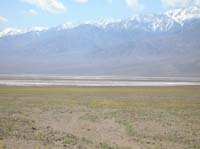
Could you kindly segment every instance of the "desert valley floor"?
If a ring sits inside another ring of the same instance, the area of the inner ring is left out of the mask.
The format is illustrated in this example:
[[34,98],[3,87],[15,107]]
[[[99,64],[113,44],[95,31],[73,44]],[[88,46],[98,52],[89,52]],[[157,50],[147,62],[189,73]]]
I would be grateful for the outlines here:
[[61,149],[65,148],[74,149],[92,149],[96,148],[103,149],[194,149],[200,149],[200,86],[145,87],[61,87],[28,87],[0,86],[0,146],[4,149]]

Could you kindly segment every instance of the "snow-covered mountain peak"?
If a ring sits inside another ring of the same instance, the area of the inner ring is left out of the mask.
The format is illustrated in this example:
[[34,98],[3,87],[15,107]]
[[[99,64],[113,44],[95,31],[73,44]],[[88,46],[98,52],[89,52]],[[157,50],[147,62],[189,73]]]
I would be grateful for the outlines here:
[[40,26],[37,26],[27,29],[28,32],[37,31],[35,32],[39,31],[37,32],[44,31],[45,31],[49,29],[48,27]]
[[[137,28],[141,28],[146,31],[155,31],[153,32],[160,31],[167,31],[174,25],[174,21],[170,18],[165,15],[161,14],[157,14],[149,13],[150,14],[135,15],[126,20],[126,23],[123,24],[129,24],[129,26],[137,26]],[[126,28],[128,28],[127,26]]]
[[0,31],[0,37],[11,35],[21,34],[22,32],[22,30],[13,28],[5,28],[4,30]]
[[58,30],[67,29],[72,29],[80,25],[80,23],[66,22],[65,23],[58,27],[57,28]]
[[185,8],[181,8],[173,10],[170,10],[165,13],[165,15],[166,15],[171,18],[178,23],[182,25],[183,25],[185,21],[192,19],[200,18],[200,8],[196,7],[189,7]]
[[34,26],[36,27],[32,27],[27,29],[23,29],[9,28],[5,28],[4,30],[0,31],[0,37],[12,35],[16,35],[23,34],[30,32],[39,32],[44,31],[49,29],[46,27],[38,26]]
[[100,19],[102,20],[89,21],[85,21],[80,23],[68,22],[65,23],[58,27],[57,28],[58,30],[67,29],[72,29],[77,27],[81,25],[91,25],[101,28],[105,28],[109,25],[115,23],[117,23],[121,21],[120,19]]
[[[196,7],[189,7],[185,8],[181,8],[167,11],[163,13],[157,14],[150,13],[146,14],[138,14],[126,19],[105,19],[93,21],[87,21],[75,23],[71,22],[67,22],[61,25],[54,28],[54,29],[58,31],[61,30],[74,29],[82,25],[89,25],[97,27],[101,29],[116,31],[121,30],[131,31],[136,30],[140,30],[154,32],[165,32],[170,30],[171,29],[175,26],[179,26],[179,27],[183,26],[185,22],[191,20],[196,19],[200,19],[200,8]],[[38,34],[42,31],[48,30],[48,28],[46,27],[41,27],[37,26],[39,27],[34,27],[27,29],[25,29],[7,28],[1,31],[0,32],[0,37],[7,36],[29,33],[30,32],[35,32]]]
[[121,22],[121,19],[101,19],[103,20],[98,20],[93,22],[94,25],[101,28],[106,28],[108,25]]

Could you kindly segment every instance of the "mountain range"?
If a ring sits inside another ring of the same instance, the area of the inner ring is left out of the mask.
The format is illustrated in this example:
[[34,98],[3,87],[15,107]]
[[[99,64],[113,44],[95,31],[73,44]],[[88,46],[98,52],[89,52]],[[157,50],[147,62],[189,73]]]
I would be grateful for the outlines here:
[[178,9],[170,10],[166,12],[158,14],[143,14],[137,15],[124,19],[109,19],[93,21],[87,21],[79,23],[74,23],[68,22],[59,26],[50,28],[44,27],[34,27],[27,29],[22,29],[6,28],[0,32],[0,74],[55,74],[78,75],[117,75],[140,76],[200,76],[200,8],[196,7],[187,7]]

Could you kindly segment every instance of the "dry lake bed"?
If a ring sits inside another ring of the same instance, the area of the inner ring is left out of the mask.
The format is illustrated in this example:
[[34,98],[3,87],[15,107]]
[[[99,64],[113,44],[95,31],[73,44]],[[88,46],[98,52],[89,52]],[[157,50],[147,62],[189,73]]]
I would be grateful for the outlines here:
[[86,87],[48,86],[44,87],[4,86],[0,86],[0,149],[91,149],[200,149],[200,86],[188,86],[132,87]]

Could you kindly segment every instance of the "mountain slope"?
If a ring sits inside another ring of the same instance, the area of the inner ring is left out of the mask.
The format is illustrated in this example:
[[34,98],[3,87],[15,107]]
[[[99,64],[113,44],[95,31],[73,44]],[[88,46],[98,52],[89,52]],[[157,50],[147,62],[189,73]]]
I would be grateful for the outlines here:
[[200,9],[196,7],[192,7],[174,10],[171,10],[162,14],[153,14],[137,15],[128,19],[116,20],[103,20],[92,22],[88,22],[77,24],[67,23],[58,27],[49,29],[43,28],[38,28],[34,30],[18,31],[2,35],[0,39],[0,73],[61,73],[71,75],[131,75],[154,76],[200,76]]

